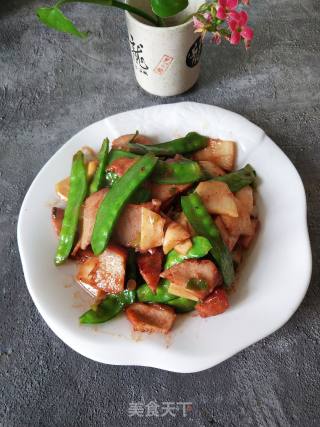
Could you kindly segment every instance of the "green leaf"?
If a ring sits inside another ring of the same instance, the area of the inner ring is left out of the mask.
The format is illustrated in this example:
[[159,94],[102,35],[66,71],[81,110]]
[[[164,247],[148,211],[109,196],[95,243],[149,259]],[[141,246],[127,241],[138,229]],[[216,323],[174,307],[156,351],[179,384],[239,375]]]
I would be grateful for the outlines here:
[[62,32],[71,34],[78,37],[83,38],[87,37],[88,33],[86,32],[80,32],[75,26],[72,21],[67,18],[62,12],[61,10],[56,7],[46,8],[48,7],[37,8],[37,15],[39,20],[48,27]]
[[203,279],[191,278],[187,283],[186,288],[191,290],[195,290],[199,291],[207,289],[208,287],[207,281]]
[[166,18],[175,15],[185,9],[188,5],[188,0],[151,0],[151,4],[153,12],[158,16],[161,18]]

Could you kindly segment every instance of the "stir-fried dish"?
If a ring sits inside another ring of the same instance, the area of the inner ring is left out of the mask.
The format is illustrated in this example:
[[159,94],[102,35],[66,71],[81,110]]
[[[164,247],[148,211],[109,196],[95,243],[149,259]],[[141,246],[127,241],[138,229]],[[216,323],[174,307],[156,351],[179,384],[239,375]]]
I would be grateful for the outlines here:
[[256,173],[250,164],[235,172],[236,142],[210,138],[194,132],[188,133],[185,137],[159,144],[138,133],[130,135],[124,135],[113,141],[111,151],[108,139],[104,139],[98,156],[87,146],[73,156],[71,176],[56,184],[56,192],[65,203],[65,208],[57,207],[52,208],[52,222],[59,239],[55,260],[57,266],[70,259],[78,264],[76,282],[93,297],[91,308],[80,317],[81,324],[94,324],[106,322],[123,312],[131,323],[135,331],[169,333],[178,314],[196,310],[201,317],[215,316],[224,312],[229,306],[228,295],[233,287],[236,275],[244,253],[250,246],[257,232],[258,222],[255,199]]

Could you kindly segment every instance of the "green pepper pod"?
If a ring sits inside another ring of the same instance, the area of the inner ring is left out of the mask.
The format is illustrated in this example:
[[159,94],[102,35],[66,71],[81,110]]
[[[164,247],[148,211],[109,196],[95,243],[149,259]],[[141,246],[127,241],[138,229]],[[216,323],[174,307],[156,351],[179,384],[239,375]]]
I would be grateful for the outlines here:
[[183,184],[194,183],[204,179],[205,176],[198,163],[191,160],[180,160],[175,162],[170,162],[159,161],[154,171],[151,176],[152,181],[158,184]]
[[226,183],[229,187],[232,192],[236,192],[242,189],[243,187],[254,184],[256,180],[256,172],[249,163],[245,167],[237,171],[229,173],[225,175],[213,178],[212,181],[218,181]]
[[82,151],[78,151],[73,157],[72,167],[70,177],[70,188],[66,207],[63,220],[57,249],[55,257],[55,264],[58,265],[62,264],[68,257],[72,249],[76,235],[81,206],[87,194],[88,188],[86,167],[84,161],[84,156]]
[[153,170],[158,160],[153,154],[149,153],[144,156],[128,169],[128,171],[113,185],[103,200],[98,210],[92,236],[91,243],[92,248],[95,255],[98,255],[104,251],[111,237],[111,235],[117,220],[127,202],[141,184],[146,180]]
[[[151,189],[144,186],[142,186],[136,190],[129,199],[127,203],[138,204],[145,203],[151,199]],[[107,170],[105,175],[105,179],[107,187],[111,187],[121,178],[115,172]]]
[[92,181],[90,185],[89,192],[91,194],[98,191],[99,190],[104,186],[105,174],[105,170],[108,158],[109,148],[109,141],[107,137],[103,142],[98,156],[99,164],[96,171]]
[[111,319],[121,312],[125,307],[135,301],[135,291],[125,290],[119,294],[109,294],[98,306],[95,310],[91,309],[81,315],[80,319],[80,323],[85,324],[94,324],[103,323]]
[[178,298],[174,295],[169,294],[168,290],[170,283],[168,280],[162,280],[158,286],[156,292],[154,293],[147,284],[144,284],[140,286],[137,290],[137,297],[138,301],[143,302],[162,303],[166,303],[171,300]]
[[178,297],[167,302],[166,304],[173,307],[177,313],[186,313],[194,310],[194,308],[197,303],[196,301],[190,300],[186,298],[180,297]]
[[163,143],[146,145],[141,144],[137,143],[129,143],[128,146],[131,152],[138,154],[152,153],[157,156],[163,156],[172,157],[178,154],[182,154],[191,153],[206,147],[208,143],[208,137],[201,135],[196,132],[189,132],[185,137],[177,139]]
[[192,246],[189,250],[185,255],[179,253],[173,249],[168,254],[165,262],[164,269],[168,269],[175,265],[180,263],[188,259],[201,258],[207,255],[212,248],[212,245],[207,238],[200,236],[196,236],[192,238]]
[[181,197],[181,203],[183,211],[191,225],[195,229],[196,233],[205,237],[209,240],[212,245],[212,249],[210,251],[217,265],[221,272],[225,285],[230,286],[234,279],[234,268],[231,254],[222,239],[218,229],[210,215],[203,204],[199,196],[195,193],[194,193],[187,196]]
[[138,156],[138,155],[128,151],[111,149],[111,150],[109,153],[107,164],[108,165],[109,165],[114,161],[120,158],[137,158],[141,156]]

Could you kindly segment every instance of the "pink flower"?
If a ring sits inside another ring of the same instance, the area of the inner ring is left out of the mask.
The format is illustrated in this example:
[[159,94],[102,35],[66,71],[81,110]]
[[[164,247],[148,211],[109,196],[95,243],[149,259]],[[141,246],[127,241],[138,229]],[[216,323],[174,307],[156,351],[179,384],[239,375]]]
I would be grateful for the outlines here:
[[216,15],[218,19],[225,20],[230,12],[238,7],[238,0],[218,0],[218,6],[217,13]]
[[195,30],[195,32],[202,32],[204,27],[204,25],[197,17],[193,16],[193,22]]
[[207,12],[203,14],[203,16],[207,22],[210,22],[212,20],[212,16],[211,13]]
[[204,17],[205,22],[204,22],[196,17],[197,16],[193,16],[193,20],[195,31],[196,32],[203,33],[203,36],[207,30],[207,25],[211,23],[212,19],[212,17],[211,13],[207,12],[200,16],[202,16],[203,19]]
[[242,4],[246,5],[247,6],[251,5],[250,4],[250,0],[242,0]]
[[233,11],[229,17],[228,24],[231,31],[230,42],[231,44],[236,45],[240,43],[241,38],[243,38],[245,43],[245,47],[248,48],[253,37],[254,34],[253,29],[247,26],[248,19],[248,15],[245,11],[237,12]]

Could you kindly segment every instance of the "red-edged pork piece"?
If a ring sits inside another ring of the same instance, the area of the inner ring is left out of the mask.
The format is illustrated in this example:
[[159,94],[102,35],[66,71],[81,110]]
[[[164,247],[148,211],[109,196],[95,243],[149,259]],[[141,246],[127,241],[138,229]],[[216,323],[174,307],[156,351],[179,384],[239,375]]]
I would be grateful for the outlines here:
[[[161,216],[155,213],[159,211],[161,203],[157,200],[153,200],[150,202],[138,205],[132,204],[128,204],[125,208],[117,222],[113,235],[115,240],[122,245],[128,247],[132,247],[137,249],[143,248],[143,250],[147,250],[153,247],[159,246],[162,244],[163,236],[163,231],[164,221]],[[146,228],[146,224],[149,224],[152,229],[151,235]],[[146,232],[151,240],[146,242],[145,236]]]
[[98,265],[98,258],[94,256],[89,258],[84,262],[80,264],[77,275],[76,276],[76,280],[80,286],[94,298],[98,302],[102,300],[107,295],[103,290],[99,289],[96,285],[95,275],[95,271]]
[[223,221],[219,215],[215,220],[215,223],[226,246],[228,247],[229,251],[233,250],[239,238],[239,235],[233,235],[229,233],[225,226]]
[[112,244],[105,249],[105,251],[98,256],[93,256],[89,258],[83,263],[80,265],[76,279],[83,287],[91,290],[90,294],[93,294],[93,289],[102,291],[104,294],[109,293],[116,294],[121,292],[124,290],[125,280],[125,272],[127,256],[127,252],[123,247]]
[[143,135],[139,134],[138,135],[134,134],[127,134],[119,137],[112,141],[112,147],[113,149],[124,150],[128,150],[128,143],[134,139],[134,142],[141,144],[147,145],[152,144],[152,141],[147,137]]
[[125,280],[126,263],[127,259],[127,253],[126,249],[116,245],[111,244],[106,248],[104,252],[99,255],[99,266],[96,272],[96,279],[97,287],[108,293],[116,294],[121,292],[124,290]]
[[122,177],[135,162],[136,164],[137,159],[127,158],[120,158],[115,160],[114,160],[111,164],[107,166],[106,170],[112,172],[116,174],[120,177]]
[[187,228],[183,227],[182,225],[177,222],[173,221],[171,221],[167,227],[166,230],[164,237],[163,244],[163,252],[166,254],[170,252],[176,245],[184,241],[190,237],[191,235]]
[[190,259],[176,265],[164,271],[159,276],[172,282],[169,288],[169,292],[175,295],[197,300],[198,299],[202,300],[213,291],[214,288],[219,285],[221,278],[219,271],[213,262],[209,260],[200,260]]
[[179,185],[173,184],[158,184],[152,183],[150,187],[151,189],[151,193],[152,197],[159,200],[164,203],[165,202],[167,202],[172,199],[179,194],[190,188],[191,184],[183,184]]
[[208,317],[217,315],[223,313],[229,306],[228,298],[227,294],[225,290],[221,288],[218,288],[213,291],[214,292],[210,295],[201,303],[196,304],[195,309],[197,310],[201,317]]
[[155,292],[160,278],[160,274],[162,270],[163,254],[162,250],[160,248],[156,248],[152,253],[139,254],[137,260],[139,270],[141,275],[153,292]]
[[158,332],[166,334],[170,331],[173,325],[176,318],[176,314],[172,308],[168,306],[160,304],[155,304],[133,303],[127,307],[125,312],[128,319],[133,326],[134,331],[145,332],[149,333]]
[[141,235],[141,205],[129,204],[126,206],[117,222],[113,235],[114,239],[123,246],[137,248],[139,247]]
[[240,241],[239,239],[240,244],[244,249],[248,249],[251,245],[257,234],[258,233],[260,224],[258,219],[253,218],[252,220],[251,218],[252,234],[249,236],[241,236]]
[[253,230],[251,224],[250,215],[245,205],[236,197],[235,200],[237,207],[238,213],[238,217],[232,217],[228,215],[221,215],[221,218],[225,226],[228,231],[232,236],[239,237],[239,235],[252,236]]
[[235,159],[236,155],[236,146],[235,142],[231,141],[227,141],[218,139],[209,139],[208,145],[205,149],[200,150],[193,154],[193,158],[198,161],[211,161],[223,169],[231,172],[234,168]]
[[81,233],[80,242],[81,249],[85,250],[90,243],[95,222],[97,212],[103,200],[109,189],[104,188],[94,193],[88,197],[85,201],[83,211],[83,217]]

